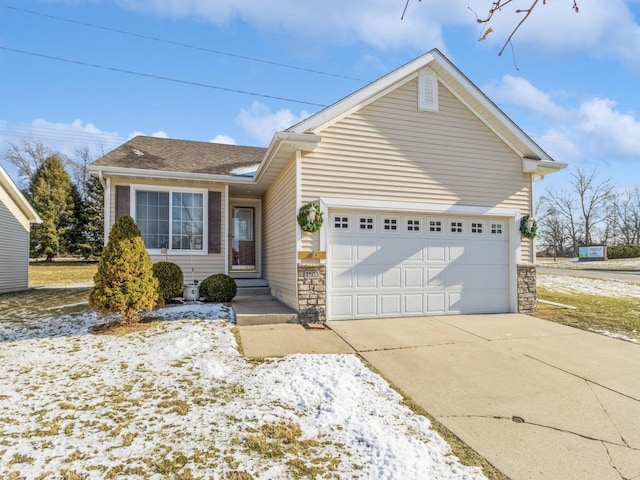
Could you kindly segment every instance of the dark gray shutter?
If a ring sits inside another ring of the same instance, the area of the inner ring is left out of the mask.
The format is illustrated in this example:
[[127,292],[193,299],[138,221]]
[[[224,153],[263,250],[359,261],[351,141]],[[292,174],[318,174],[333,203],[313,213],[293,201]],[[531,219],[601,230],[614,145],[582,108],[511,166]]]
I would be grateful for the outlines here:
[[116,198],[115,201],[115,214],[116,220],[120,217],[124,215],[130,215],[130,186],[116,186],[115,189]]
[[208,253],[221,253],[221,248],[222,214],[222,193],[218,191],[208,191]]

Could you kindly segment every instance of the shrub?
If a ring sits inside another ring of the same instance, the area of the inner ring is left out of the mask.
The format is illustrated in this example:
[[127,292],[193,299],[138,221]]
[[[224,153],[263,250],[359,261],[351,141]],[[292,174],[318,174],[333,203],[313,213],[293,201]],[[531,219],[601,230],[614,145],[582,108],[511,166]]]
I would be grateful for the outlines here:
[[237,286],[235,280],[227,275],[221,273],[210,276],[203,280],[200,286],[200,295],[208,301],[218,303],[231,302],[237,292]]
[[616,246],[607,247],[607,258],[612,259],[629,258],[633,258],[640,257],[640,245],[620,245]]
[[164,261],[163,261],[153,264],[153,274],[159,283],[159,294],[161,299],[166,303],[179,296],[182,294],[183,286],[183,273],[180,267],[175,263]]
[[126,215],[119,218],[114,225],[110,233],[108,242],[103,252],[97,272],[94,278],[94,286],[90,294],[89,301],[90,306],[101,313],[119,313],[124,323],[130,323],[136,320],[139,312],[152,310],[158,302],[158,280],[153,276],[152,263],[141,237],[140,232],[131,217]]

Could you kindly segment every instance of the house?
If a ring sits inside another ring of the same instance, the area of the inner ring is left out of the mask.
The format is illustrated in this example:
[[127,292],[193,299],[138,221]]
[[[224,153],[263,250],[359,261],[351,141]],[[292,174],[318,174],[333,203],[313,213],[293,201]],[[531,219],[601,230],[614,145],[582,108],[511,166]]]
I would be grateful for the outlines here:
[[28,289],[29,274],[29,241],[31,223],[40,223],[41,221],[38,215],[11,179],[4,169],[0,165],[0,293],[4,293]]
[[[276,133],[267,149],[144,137],[136,137],[94,162],[89,168],[106,186],[106,231],[123,212],[132,215],[140,228],[153,261],[170,260],[181,266],[189,283],[220,271],[237,278],[258,278],[266,280],[274,296],[301,313],[302,318],[342,319],[492,312],[529,312],[535,310],[535,274],[533,242],[519,232],[521,217],[532,213],[534,181],[565,166],[553,160],[437,50],[431,51],[284,131]],[[316,231],[304,231],[297,220],[301,208],[315,204],[324,222]]]

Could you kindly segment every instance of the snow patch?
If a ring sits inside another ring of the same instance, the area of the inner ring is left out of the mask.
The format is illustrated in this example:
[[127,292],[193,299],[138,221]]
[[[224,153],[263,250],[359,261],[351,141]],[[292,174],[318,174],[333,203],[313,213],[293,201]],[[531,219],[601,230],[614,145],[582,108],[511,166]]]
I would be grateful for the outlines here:
[[259,168],[260,164],[256,164],[252,165],[243,167],[238,167],[230,171],[231,176],[232,175],[241,176],[254,176],[258,168]]

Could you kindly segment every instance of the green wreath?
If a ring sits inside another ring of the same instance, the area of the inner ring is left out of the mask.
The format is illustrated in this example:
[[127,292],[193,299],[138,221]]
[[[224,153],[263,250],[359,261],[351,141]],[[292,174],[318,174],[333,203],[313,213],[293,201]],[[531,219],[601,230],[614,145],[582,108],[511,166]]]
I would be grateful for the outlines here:
[[536,236],[538,226],[536,220],[529,214],[527,214],[522,217],[520,224],[520,231],[523,236],[527,238],[532,239]]
[[315,203],[308,203],[300,208],[297,218],[299,224],[303,231],[312,232],[319,230],[323,223],[323,214]]

